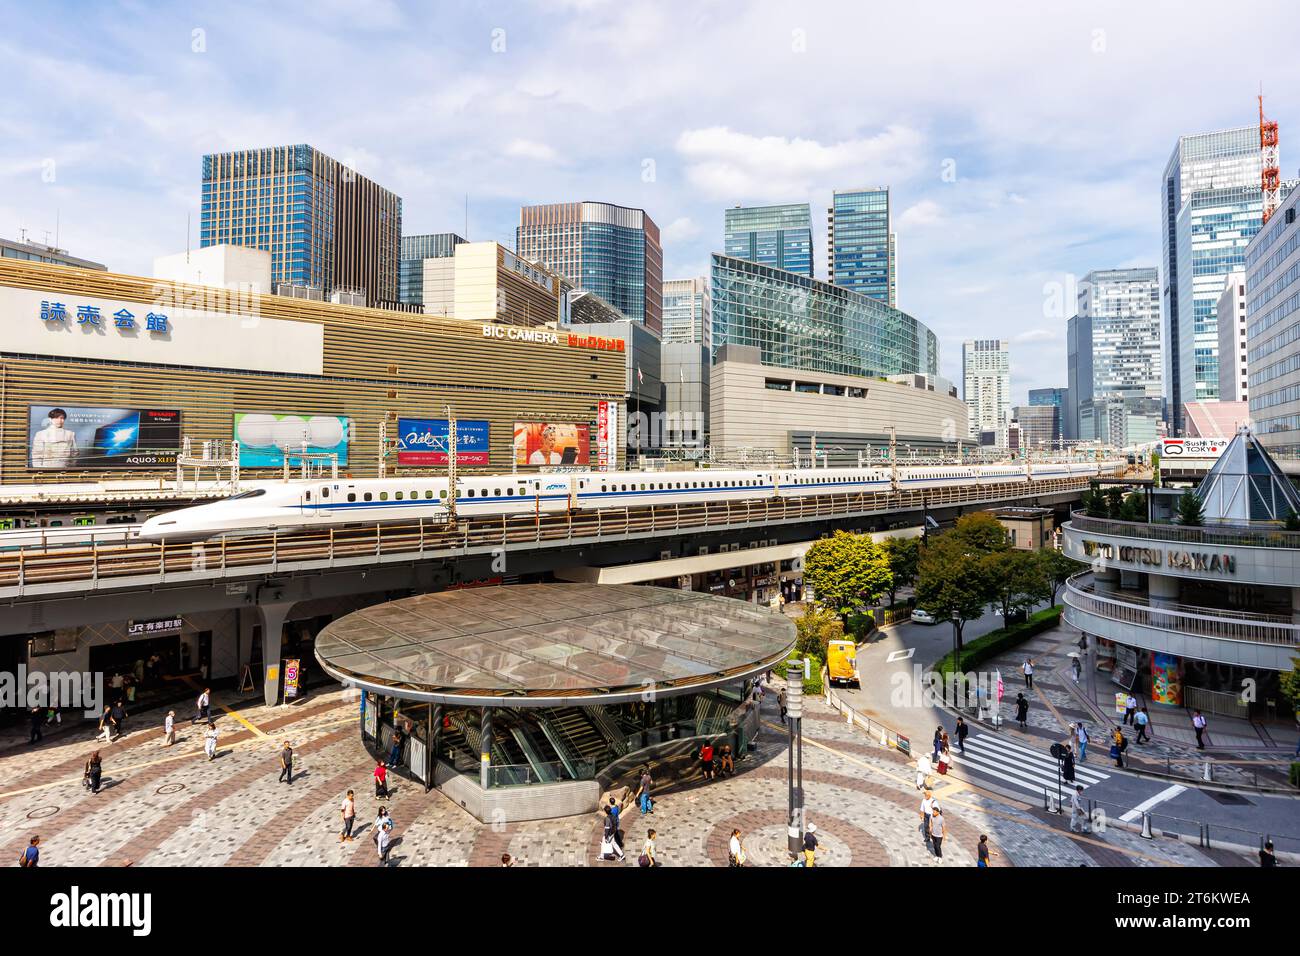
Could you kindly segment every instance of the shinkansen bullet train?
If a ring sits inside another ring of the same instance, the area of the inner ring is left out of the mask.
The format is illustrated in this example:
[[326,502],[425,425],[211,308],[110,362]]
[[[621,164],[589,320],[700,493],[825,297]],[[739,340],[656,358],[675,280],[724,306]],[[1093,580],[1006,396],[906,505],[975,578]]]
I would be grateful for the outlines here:
[[[690,504],[880,492],[920,489],[1025,481],[1029,483],[1112,472],[1123,465],[1117,461],[966,466],[899,466],[896,475],[887,467],[827,468],[781,471],[700,470],[689,472],[598,472],[481,476],[467,476],[456,481],[455,511],[459,518],[596,510],[672,504]],[[446,521],[450,515],[448,478],[402,478],[298,481],[251,490],[217,502],[182,509],[148,518],[138,533],[143,540],[195,540],[225,534],[254,534],[268,531],[429,519]]]

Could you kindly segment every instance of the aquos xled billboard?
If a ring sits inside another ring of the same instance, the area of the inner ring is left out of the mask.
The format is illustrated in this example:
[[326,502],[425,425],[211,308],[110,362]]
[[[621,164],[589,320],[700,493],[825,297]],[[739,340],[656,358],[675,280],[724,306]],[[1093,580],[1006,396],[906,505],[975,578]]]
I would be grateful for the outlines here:
[[174,467],[181,443],[181,414],[179,410],[111,407],[91,407],[63,404],[29,406],[29,466],[38,470],[78,470]]

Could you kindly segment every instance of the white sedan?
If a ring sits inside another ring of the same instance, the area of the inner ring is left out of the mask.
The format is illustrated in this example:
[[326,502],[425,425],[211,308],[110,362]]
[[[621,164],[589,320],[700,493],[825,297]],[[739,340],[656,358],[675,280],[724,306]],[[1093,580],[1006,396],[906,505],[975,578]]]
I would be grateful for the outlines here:
[[920,608],[914,608],[911,613],[911,621],[915,623],[932,625],[936,623],[936,617],[930,612]]

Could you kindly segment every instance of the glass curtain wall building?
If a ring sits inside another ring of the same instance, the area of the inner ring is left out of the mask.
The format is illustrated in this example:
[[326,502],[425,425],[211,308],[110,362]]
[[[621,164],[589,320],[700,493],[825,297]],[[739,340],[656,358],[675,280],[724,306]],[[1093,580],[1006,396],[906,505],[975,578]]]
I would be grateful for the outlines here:
[[724,226],[724,254],[813,278],[811,215],[809,203],[751,207],[736,207],[726,210]]
[[1163,347],[1169,413],[1177,430],[1183,429],[1182,407],[1185,402],[1218,399],[1218,368],[1217,301],[1227,274],[1241,268],[1246,245],[1259,228],[1262,217],[1261,164],[1258,127],[1250,126],[1180,137],[1167,164],[1162,181],[1162,320],[1165,341]]
[[711,269],[713,356],[723,345],[734,344],[759,348],[762,365],[872,377],[904,373],[938,374],[938,348],[936,336],[921,322],[862,293],[786,271],[715,253]]
[[319,288],[327,295],[337,289],[364,289],[367,304],[397,301],[401,230],[402,201],[399,197],[310,146],[301,144],[204,155],[202,167],[200,246],[227,244],[263,249],[272,253],[272,283]]
[[456,245],[466,242],[465,238],[453,233],[442,233],[410,236],[404,236],[401,241],[401,259],[399,265],[399,301],[407,304],[424,305],[424,260],[454,257]]
[[662,340],[665,345],[671,343],[697,343],[707,347],[711,345],[711,308],[709,284],[706,277],[689,279],[669,280],[663,283],[663,323]]
[[1246,254],[1247,359],[1249,372],[1249,408],[1258,440],[1272,453],[1282,457],[1300,457],[1300,211],[1300,190],[1293,190],[1252,242]]
[[1067,389],[1055,387],[1028,390],[1028,401],[1029,407],[1036,407],[1049,406],[1053,408],[1053,416],[1051,441],[1058,442],[1064,437],[1063,426],[1063,413],[1066,402]]
[[583,289],[591,291],[620,310],[623,314],[659,334],[662,329],[663,280],[662,275],[662,250],[658,226],[643,210],[596,202],[578,202],[522,207],[517,232],[517,251],[520,257],[538,263]]
[[890,306],[896,306],[896,247],[891,228],[890,196],[888,187],[881,186],[873,189],[835,191],[828,213],[828,277],[833,284],[865,294]]

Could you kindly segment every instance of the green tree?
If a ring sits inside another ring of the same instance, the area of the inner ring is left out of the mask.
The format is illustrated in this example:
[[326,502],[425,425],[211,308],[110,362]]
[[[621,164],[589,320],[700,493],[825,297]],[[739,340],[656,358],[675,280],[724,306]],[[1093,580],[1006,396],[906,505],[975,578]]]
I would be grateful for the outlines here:
[[908,587],[915,583],[919,565],[920,553],[920,539],[891,537],[884,540],[881,545],[886,557],[892,577],[888,590],[891,606],[895,603],[897,590],[902,587]]
[[975,512],[959,517],[949,535],[955,536],[962,544],[964,548],[972,553],[981,555],[1006,550],[1010,548],[1006,530],[993,514],[986,512]]
[[1291,705],[1294,711],[1300,714],[1300,655],[1293,657],[1291,669],[1281,673],[1279,677],[1280,693]]
[[1288,509],[1288,513],[1284,521],[1284,530],[1289,531],[1300,531],[1300,515],[1293,509]]
[[937,619],[945,619],[953,622],[958,652],[963,646],[963,634],[966,623],[982,616],[986,607],[994,597],[995,589],[983,561],[987,554],[972,550],[965,539],[953,531],[932,538],[921,554],[916,592],[918,605],[934,614]]
[[832,537],[817,541],[807,551],[803,560],[803,574],[805,581],[811,584],[820,600],[844,619],[852,612],[875,602],[891,585],[891,576],[885,553],[867,536],[838,531]]
[[1051,586],[1035,553],[1025,550],[1012,549],[993,553],[982,557],[983,570],[993,587],[993,598],[989,607],[1001,610],[1004,622],[1009,620],[1013,614],[1019,611],[1028,612],[1035,603],[1047,600],[1051,592]]
[[797,638],[796,649],[800,655],[810,654],[825,660],[827,655],[827,646],[830,641],[844,638],[844,627],[834,611],[809,604],[802,615],[796,620]]
[[1067,556],[1062,552],[1052,548],[1047,548],[1037,552],[1037,558],[1042,568],[1044,576],[1051,586],[1051,601],[1055,607],[1059,591],[1069,577],[1085,569],[1086,565]]
[[1108,516],[1107,505],[1104,495],[1093,485],[1081,494],[1081,503],[1087,517],[1104,518]]
[[1180,497],[1178,505],[1178,523],[1187,526],[1199,526],[1203,524],[1204,516],[1203,506],[1200,498],[1193,490],[1187,489]]
[[1113,519],[1118,519],[1121,517],[1124,495],[1122,488],[1112,486],[1106,490],[1104,495],[1106,512],[1106,517]]
[[1160,487],[1160,467],[1161,457],[1159,453],[1153,451],[1150,457],[1154,487]]
[[1121,520],[1137,522],[1145,521],[1147,517],[1147,511],[1146,496],[1140,491],[1135,491],[1125,497],[1119,511],[1119,516]]

